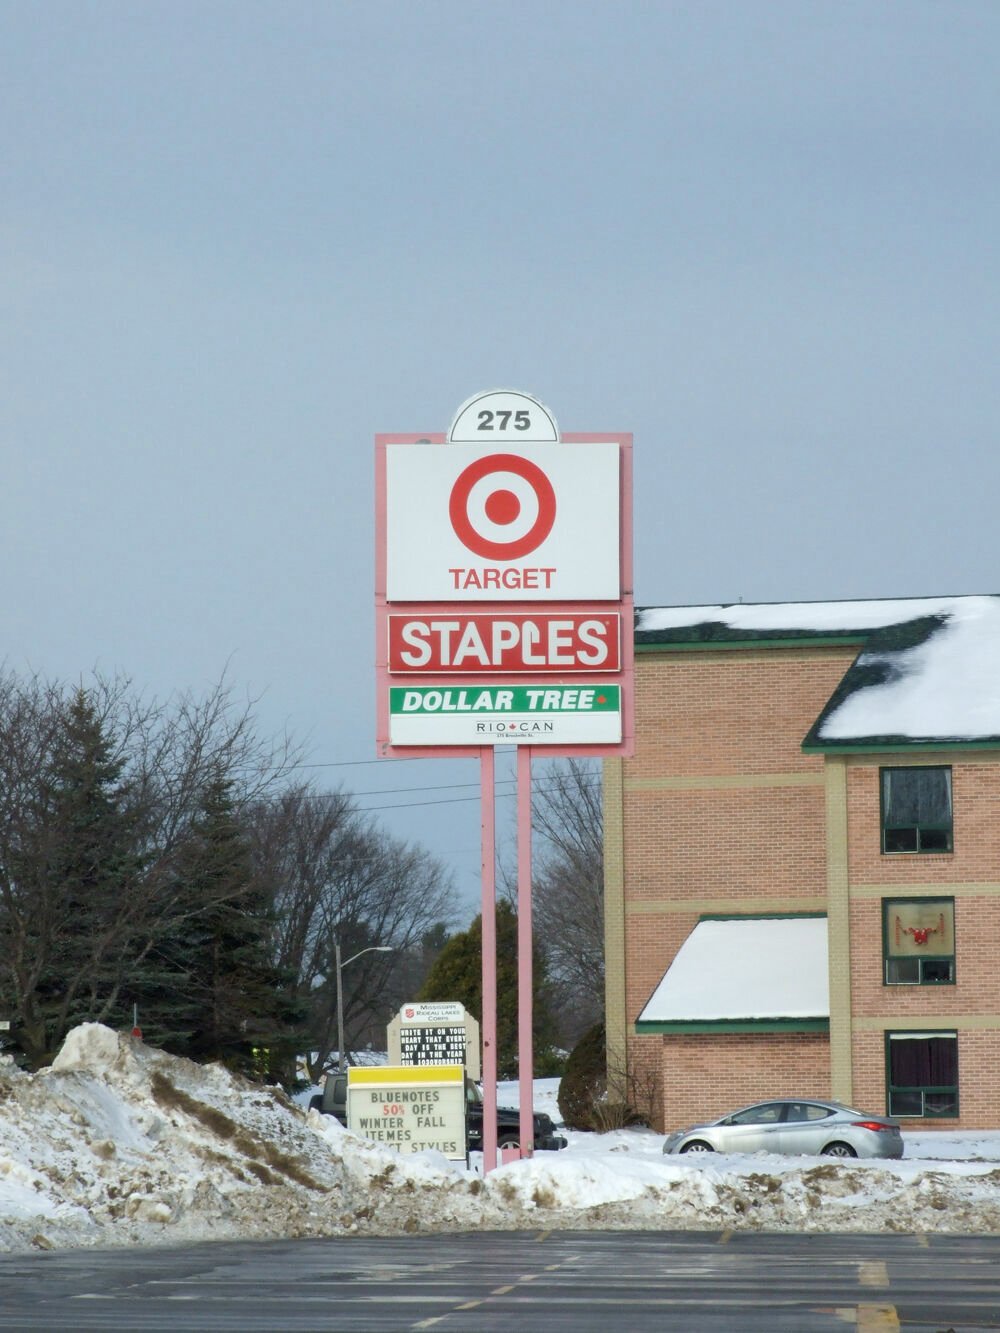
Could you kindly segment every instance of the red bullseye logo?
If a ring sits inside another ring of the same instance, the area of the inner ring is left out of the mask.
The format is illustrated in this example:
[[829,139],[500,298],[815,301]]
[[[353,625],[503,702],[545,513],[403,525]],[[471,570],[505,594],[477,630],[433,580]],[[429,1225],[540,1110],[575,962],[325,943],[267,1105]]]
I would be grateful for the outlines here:
[[464,546],[481,557],[503,560],[519,559],[533,551],[545,541],[552,529],[556,513],[556,498],[551,482],[537,465],[517,455],[495,454],[478,459],[463,470],[453,485],[449,502],[449,515],[453,529]]

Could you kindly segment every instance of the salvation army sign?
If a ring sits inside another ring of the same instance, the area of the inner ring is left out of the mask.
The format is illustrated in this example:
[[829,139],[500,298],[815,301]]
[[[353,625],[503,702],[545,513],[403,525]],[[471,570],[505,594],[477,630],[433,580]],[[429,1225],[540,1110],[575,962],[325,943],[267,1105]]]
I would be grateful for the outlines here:
[[631,436],[615,434],[560,434],[553,415],[531,396],[507,390],[477,395],[461,406],[447,435],[376,436],[376,609],[379,753],[471,755],[498,743],[541,745],[553,754],[626,754],[632,747]]

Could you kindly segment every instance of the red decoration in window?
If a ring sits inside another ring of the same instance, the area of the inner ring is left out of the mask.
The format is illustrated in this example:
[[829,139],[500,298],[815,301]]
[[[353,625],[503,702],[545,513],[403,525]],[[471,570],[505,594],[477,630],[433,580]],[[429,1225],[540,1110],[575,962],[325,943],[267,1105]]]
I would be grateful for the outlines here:
[[896,915],[895,924],[896,943],[898,948],[900,934],[909,934],[913,939],[916,945],[925,945],[931,935],[944,932],[944,916],[942,912],[939,917],[939,922],[937,926],[917,927],[902,927],[900,918]]

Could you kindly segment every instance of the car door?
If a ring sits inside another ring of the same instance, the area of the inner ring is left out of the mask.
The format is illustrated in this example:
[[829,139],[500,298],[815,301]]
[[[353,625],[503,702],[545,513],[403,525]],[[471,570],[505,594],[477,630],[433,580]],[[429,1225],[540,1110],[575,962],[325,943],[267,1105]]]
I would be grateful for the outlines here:
[[817,1155],[829,1136],[830,1123],[835,1114],[830,1108],[818,1103],[795,1101],[786,1103],[785,1119],[779,1128],[778,1140],[780,1145],[778,1150],[789,1154]]
[[734,1152],[777,1151],[777,1137],[781,1127],[783,1102],[772,1102],[755,1105],[728,1117],[720,1136],[719,1151]]

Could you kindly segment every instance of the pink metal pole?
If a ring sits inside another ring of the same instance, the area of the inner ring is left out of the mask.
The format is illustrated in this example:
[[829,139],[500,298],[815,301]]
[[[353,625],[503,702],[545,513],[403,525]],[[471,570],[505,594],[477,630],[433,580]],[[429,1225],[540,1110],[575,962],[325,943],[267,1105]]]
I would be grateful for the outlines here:
[[483,1145],[483,1175],[495,1169],[497,1162],[497,1100],[496,895],[495,832],[495,765],[493,748],[485,747],[480,750],[481,786],[481,845],[482,905],[482,1009]]
[[518,1051],[520,1118],[520,1143],[522,1156],[532,1156],[534,1127],[533,1114],[532,907],[531,788],[531,746],[519,746],[517,752],[517,852],[518,874]]

